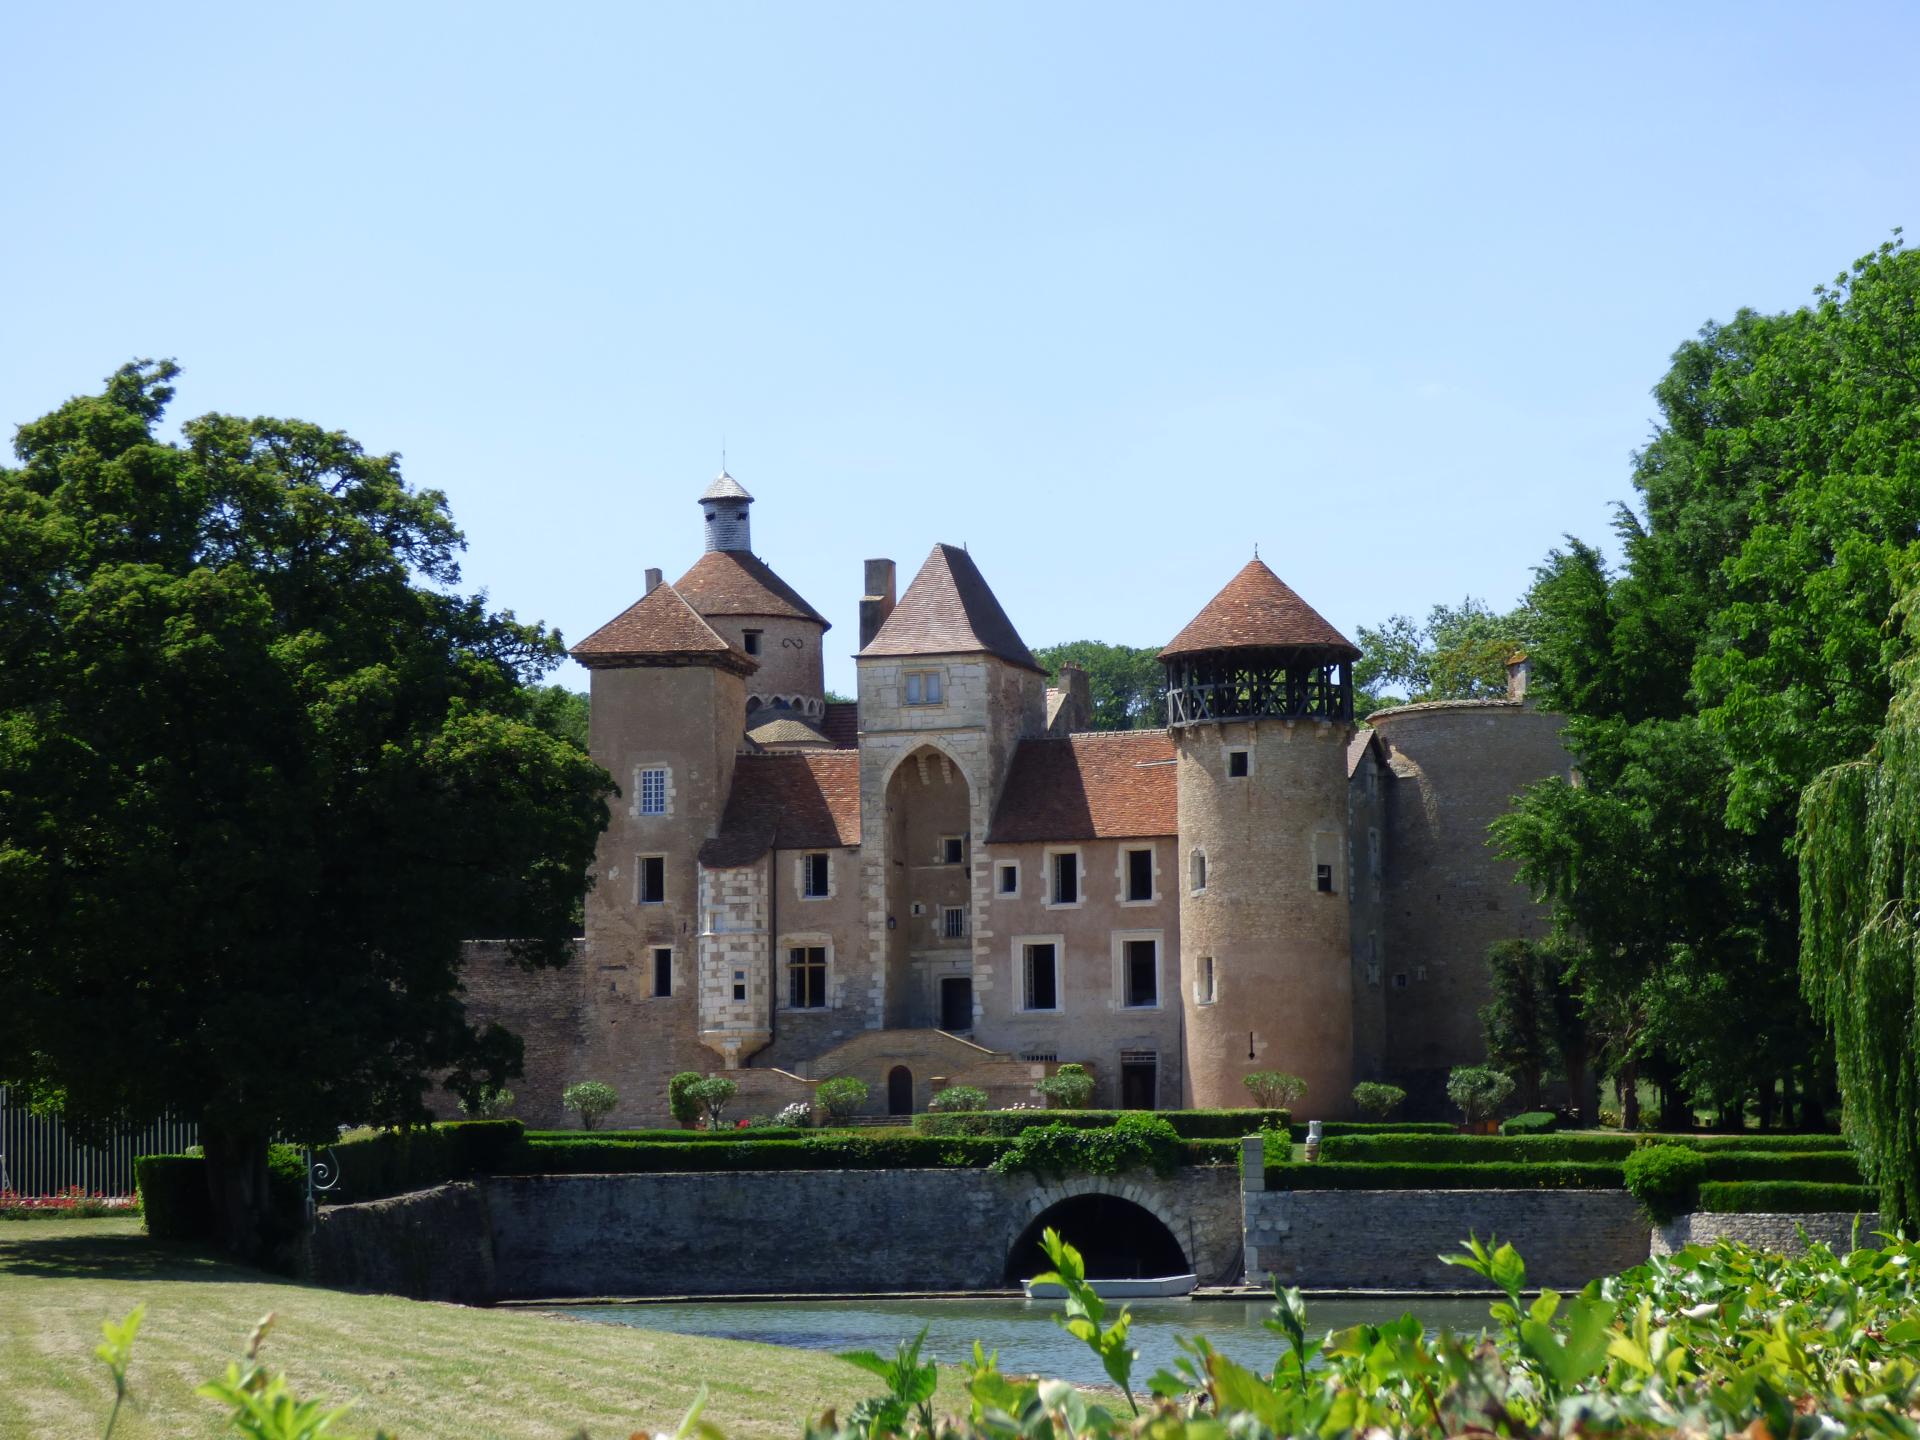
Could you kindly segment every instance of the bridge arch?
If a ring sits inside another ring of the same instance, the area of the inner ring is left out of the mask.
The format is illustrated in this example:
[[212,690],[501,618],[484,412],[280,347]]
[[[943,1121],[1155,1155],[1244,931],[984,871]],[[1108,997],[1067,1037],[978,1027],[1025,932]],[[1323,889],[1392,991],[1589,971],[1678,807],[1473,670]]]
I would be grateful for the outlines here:
[[1178,1236],[1182,1228],[1155,1197],[1133,1186],[1106,1186],[1083,1181],[1067,1186],[1046,1186],[1029,1204],[1023,1226],[1011,1238],[1006,1256],[1005,1280],[1015,1284],[1050,1267],[1040,1244],[1043,1231],[1051,1226],[1082,1254],[1088,1278],[1130,1278],[1193,1273],[1195,1266]]

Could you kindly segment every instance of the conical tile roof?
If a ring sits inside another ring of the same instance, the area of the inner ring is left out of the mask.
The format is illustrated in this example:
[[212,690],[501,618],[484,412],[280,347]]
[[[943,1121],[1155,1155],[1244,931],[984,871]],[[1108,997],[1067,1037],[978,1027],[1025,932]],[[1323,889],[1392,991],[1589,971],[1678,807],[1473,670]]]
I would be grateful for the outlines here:
[[700,502],[719,500],[745,500],[751,502],[754,498],[729,474],[723,470],[700,496]]
[[708,550],[674,585],[681,595],[700,615],[785,617],[810,620],[830,629],[828,622],[764,562],[744,551]]
[[1042,671],[965,549],[938,543],[872,641],[858,653],[859,657],[986,653],[1023,668]]
[[1198,653],[1258,649],[1322,649],[1350,660],[1359,659],[1359,650],[1261,562],[1257,557],[1246,565],[1158,655],[1162,662]]
[[663,584],[573,647],[570,654],[583,665],[610,664],[624,661],[657,660],[669,663],[712,663],[747,675],[758,668],[757,663],[723,639],[671,585]]

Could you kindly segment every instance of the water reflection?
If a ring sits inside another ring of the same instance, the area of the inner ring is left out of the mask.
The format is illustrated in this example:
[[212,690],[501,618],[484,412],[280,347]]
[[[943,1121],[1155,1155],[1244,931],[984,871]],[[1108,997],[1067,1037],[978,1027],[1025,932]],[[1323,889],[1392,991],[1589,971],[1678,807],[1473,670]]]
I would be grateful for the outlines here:
[[[1096,1359],[1051,1321],[1058,1305],[1003,1298],[974,1299],[715,1302],[568,1307],[560,1313],[584,1320],[696,1335],[826,1350],[875,1349],[889,1354],[895,1343],[928,1325],[927,1354],[947,1365],[969,1357],[974,1340],[999,1354],[1003,1371],[1040,1373],[1086,1384],[1108,1383]],[[1176,1334],[1205,1334],[1218,1350],[1245,1366],[1270,1369],[1283,1341],[1264,1328],[1272,1301],[1132,1301],[1134,1346],[1141,1352],[1135,1373],[1142,1380],[1177,1358]],[[1379,1323],[1412,1312],[1429,1329],[1475,1333],[1488,1323],[1487,1301],[1419,1297],[1412,1300],[1309,1300],[1309,1330],[1314,1336],[1360,1323]]]

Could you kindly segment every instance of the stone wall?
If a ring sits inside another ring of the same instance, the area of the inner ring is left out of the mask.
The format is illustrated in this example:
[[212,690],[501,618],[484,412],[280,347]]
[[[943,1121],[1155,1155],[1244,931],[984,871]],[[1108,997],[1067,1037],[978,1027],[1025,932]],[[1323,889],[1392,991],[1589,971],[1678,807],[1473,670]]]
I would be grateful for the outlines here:
[[[464,946],[460,981],[469,1017],[478,1024],[501,1023],[523,1041],[524,1075],[507,1083],[517,1097],[513,1115],[532,1127],[562,1126],[573,1121],[561,1108],[560,1095],[568,1083],[589,1077],[576,1072],[578,1054],[584,1039],[589,994],[609,993],[632,980],[632,971],[624,965],[602,968],[589,964],[584,942],[577,942],[565,968],[528,971],[512,958],[507,941],[473,941]],[[428,1097],[433,1110],[443,1118],[459,1118],[453,1096],[437,1089]]]
[[1205,1283],[1236,1280],[1240,1271],[1239,1188],[1232,1167],[1183,1170],[1165,1179],[1144,1175],[1047,1183],[1028,1176],[944,1170],[516,1177],[447,1186],[394,1200],[323,1209],[313,1245],[313,1276],[323,1283],[461,1301],[605,1295],[784,1293],[1001,1288],[1011,1250],[1029,1225],[1053,1206],[1082,1193],[1113,1194],[1140,1205],[1166,1224]]
[[1288,1285],[1319,1289],[1478,1289],[1484,1284],[1469,1272],[1440,1263],[1439,1255],[1459,1253],[1470,1234],[1512,1243],[1527,1263],[1529,1284],[1571,1288],[1644,1262],[1649,1254],[1649,1230],[1634,1198],[1624,1190],[1379,1191],[1248,1191],[1244,1198],[1248,1282],[1265,1285],[1270,1275]]
[[1727,1214],[1700,1212],[1679,1216],[1653,1230],[1651,1254],[1671,1255],[1691,1244],[1709,1246],[1724,1238],[1765,1250],[1795,1255],[1804,1249],[1803,1237],[1827,1245],[1839,1255],[1851,1252],[1857,1218],[1860,1247],[1878,1249],[1882,1242],[1874,1235],[1885,1223],[1877,1213],[1832,1212],[1804,1214]]

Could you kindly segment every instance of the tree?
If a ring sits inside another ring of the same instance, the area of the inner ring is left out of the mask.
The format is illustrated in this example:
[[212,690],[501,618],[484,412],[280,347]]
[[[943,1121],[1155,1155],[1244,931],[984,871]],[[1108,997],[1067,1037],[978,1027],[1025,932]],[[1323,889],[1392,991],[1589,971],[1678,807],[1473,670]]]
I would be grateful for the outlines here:
[[503,1119],[510,1114],[516,1102],[514,1091],[503,1086],[492,1086],[481,1084],[468,1096],[460,1098],[457,1103],[462,1114],[472,1119],[485,1120]]
[[619,1096],[615,1088],[603,1082],[583,1081],[569,1085],[562,1092],[562,1107],[579,1115],[582,1129],[590,1131],[596,1129],[600,1120],[618,1106]]
[[1156,727],[1165,724],[1164,703],[1165,681],[1164,667],[1157,661],[1158,646],[1139,648],[1080,639],[1034,650],[1035,660],[1047,671],[1049,683],[1057,685],[1061,664],[1076,663],[1087,672],[1091,699],[1091,729],[1105,731]]
[[1553,944],[1517,938],[1492,945],[1487,954],[1493,999],[1480,1012],[1489,1061],[1515,1078],[1524,1110],[1540,1109],[1543,1076],[1556,1066],[1564,1067],[1572,1103],[1591,1115],[1594,1108],[1587,1096],[1589,1031],[1566,957]]
[[569,741],[583,752],[587,751],[589,738],[590,695],[577,691],[556,684],[530,687],[531,719],[549,733]]
[[709,1131],[717,1131],[726,1108],[738,1092],[737,1082],[725,1076],[711,1076],[690,1087],[686,1093],[704,1111]]
[[1458,606],[1434,605],[1423,626],[1404,614],[1391,617],[1378,628],[1359,627],[1358,635],[1362,656],[1354,668],[1356,713],[1361,718],[1375,709],[1403,703],[1505,697],[1508,688],[1507,663],[1516,652],[1528,649],[1534,617],[1526,604],[1502,616],[1480,600],[1469,596]]
[[606,813],[609,777],[537,723],[527,684],[563,657],[559,636],[457,592],[460,539],[442,494],[408,489],[395,456],[370,456],[347,436],[298,421],[209,415],[186,423],[179,444],[155,437],[177,367],[140,361],[17,432],[18,469],[0,469],[0,1077],[90,1136],[169,1113],[200,1122],[215,1218],[229,1247],[252,1256],[264,1247],[269,1138],[330,1138],[339,1125],[422,1119],[429,1076],[469,1098],[519,1072],[519,1041],[467,1023],[457,986],[463,936],[521,935],[515,951],[527,966],[565,963],[574,908]]
[[1462,1110],[1467,1125],[1480,1123],[1494,1114],[1515,1088],[1513,1078],[1488,1066],[1455,1067],[1449,1074],[1446,1089],[1449,1099]]
[[1362,1082],[1353,1087],[1352,1098],[1358,1108],[1378,1121],[1386,1121],[1406,1100],[1406,1091],[1398,1086],[1381,1082]]
[[851,1076],[837,1076],[823,1081],[816,1087],[815,1100],[825,1115],[834,1122],[843,1122],[857,1113],[869,1096],[870,1088],[865,1080]]
[[1094,1080],[1079,1063],[1062,1063],[1055,1073],[1038,1081],[1035,1088],[1054,1108],[1077,1110],[1086,1108],[1091,1100],[1094,1088]]
[[1243,1077],[1243,1084],[1248,1090],[1260,1108],[1290,1108],[1298,1104],[1307,1092],[1307,1085],[1303,1078],[1285,1072],[1265,1070],[1250,1073]]
[[691,1095],[692,1088],[700,1083],[703,1077],[698,1071],[684,1071],[677,1073],[670,1078],[667,1089],[669,1109],[672,1118],[684,1128],[693,1129],[700,1114],[699,1104]]

